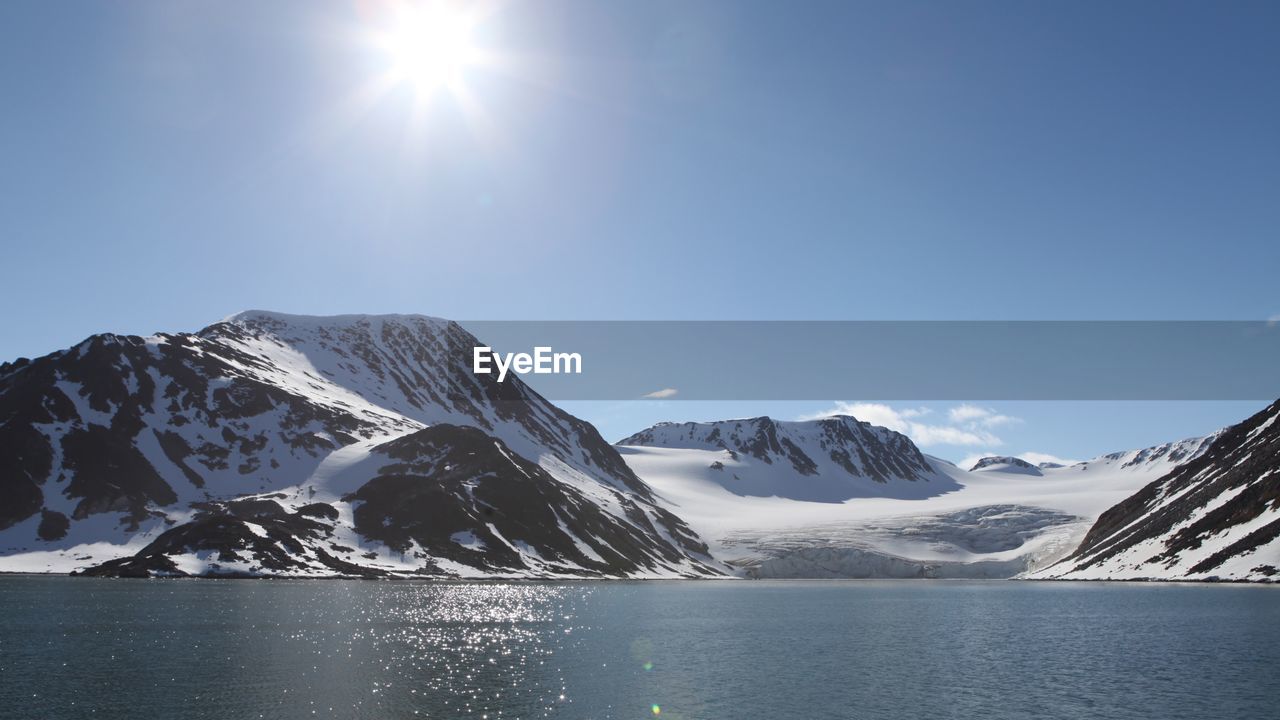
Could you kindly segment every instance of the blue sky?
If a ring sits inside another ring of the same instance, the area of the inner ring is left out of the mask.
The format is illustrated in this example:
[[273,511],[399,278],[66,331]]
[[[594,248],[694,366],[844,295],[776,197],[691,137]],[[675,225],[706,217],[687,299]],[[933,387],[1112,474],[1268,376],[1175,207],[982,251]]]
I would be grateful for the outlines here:
[[[367,40],[387,18],[377,2],[172,3],[56,3],[16,0],[0,4],[0,243],[0,296],[6,304],[0,358],[42,354],[103,330],[134,333],[197,328],[240,309],[266,308],[299,313],[416,312],[463,319],[1260,319],[1279,314],[1280,222],[1280,5],[1267,2],[967,2],[496,2],[473,29],[474,42],[496,60],[461,72],[468,100],[403,84],[372,93],[390,60]],[[1236,405],[1188,411],[1188,433],[1239,418]],[[1046,452],[1052,438],[1028,417],[1020,431]],[[1168,410],[1148,409],[1144,426],[1171,432]],[[1094,420],[1124,436],[1135,420],[1112,421],[1103,413]],[[1059,437],[1059,454],[1091,449]]]

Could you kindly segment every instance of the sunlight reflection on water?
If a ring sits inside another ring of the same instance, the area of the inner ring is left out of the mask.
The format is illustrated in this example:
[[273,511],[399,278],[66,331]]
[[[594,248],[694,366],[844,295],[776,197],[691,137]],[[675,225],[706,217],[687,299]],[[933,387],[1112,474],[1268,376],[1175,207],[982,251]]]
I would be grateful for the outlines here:
[[343,581],[144,581],[54,577],[0,577],[0,718],[460,718],[863,718],[905,720],[922,717],[1195,719],[1267,717],[1280,691],[1280,588],[988,582],[717,582],[459,583]]
[[[342,717],[543,717],[570,700],[557,655],[574,628],[574,607],[592,593],[591,587],[532,584],[376,583],[356,582],[115,582],[66,585],[63,578],[30,580],[57,594],[59,637],[22,645],[1,640],[6,677],[18,666],[44,664],[51,654],[64,655],[73,672],[56,678],[29,676],[21,692],[0,691],[0,715],[7,716],[23,698],[52,706],[46,717],[75,716],[86,709],[102,717],[133,717],[141,692],[152,711],[169,706],[187,716],[289,717],[319,715]],[[33,599],[32,611],[47,605],[47,599]]]

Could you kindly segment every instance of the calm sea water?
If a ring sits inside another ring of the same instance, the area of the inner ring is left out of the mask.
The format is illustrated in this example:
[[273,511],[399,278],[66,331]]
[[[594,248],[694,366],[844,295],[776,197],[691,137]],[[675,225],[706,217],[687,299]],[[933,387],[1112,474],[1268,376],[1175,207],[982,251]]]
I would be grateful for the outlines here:
[[1159,718],[1280,718],[1280,587],[985,582],[709,582],[452,584],[416,582],[125,580],[0,576],[0,718],[534,718]]

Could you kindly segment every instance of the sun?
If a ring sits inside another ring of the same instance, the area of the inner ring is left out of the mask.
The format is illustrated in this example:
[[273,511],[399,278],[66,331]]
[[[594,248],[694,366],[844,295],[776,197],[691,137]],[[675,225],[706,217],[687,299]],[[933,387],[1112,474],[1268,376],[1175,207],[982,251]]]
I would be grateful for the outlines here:
[[471,133],[487,142],[494,140],[494,123],[483,102],[484,89],[492,90],[494,76],[518,77],[512,57],[500,50],[501,24],[494,21],[502,8],[501,0],[357,0],[359,26],[353,29],[352,38],[366,51],[373,73],[357,87],[338,112],[345,121],[364,116],[377,108],[404,113],[403,143],[409,152],[417,151],[440,132],[437,120],[461,119]]
[[482,54],[472,38],[476,19],[452,3],[438,2],[406,3],[398,8],[388,27],[381,35],[378,43],[390,59],[390,80],[397,84],[411,84],[421,93],[430,93],[443,88],[457,91],[462,83],[465,70],[481,60]]

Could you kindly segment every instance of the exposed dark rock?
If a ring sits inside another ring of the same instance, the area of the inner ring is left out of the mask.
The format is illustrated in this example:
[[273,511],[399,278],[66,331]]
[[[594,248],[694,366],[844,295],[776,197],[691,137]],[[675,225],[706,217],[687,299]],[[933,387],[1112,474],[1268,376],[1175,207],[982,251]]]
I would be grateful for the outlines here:
[[187,464],[187,460],[192,454],[192,450],[183,437],[175,432],[155,430],[154,433],[165,455],[173,464],[177,466],[190,483],[198,488],[204,486],[204,479]]
[[[294,571],[312,573],[317,565],[331,569],[333,575],[382,576],[386,571],[353,564],[337,559],[315,545],[332,535],[332,527],[297,512],[290,513],[273,500],[249,499],[223,504],[209,504],[197,518],[166,531],[135,555],[107,562],[85,570],[82,574],[92,576],[140,577],[188,575],[173,560],[174,556],[193,555],[207,560],[206,570],[197,574],[208,576],[233,576],[282,574]],[[235,563],[235,568],[224,572],[218,563]],[[250,527],[249,522],[261,530],[257,531]]]
[[66,536],[71,521],[63,514],[55,511],[43,510],[41,516],[41,521],[37,529],[37,536],[42,540],[51,541],[60,539]]
[[91,514],[111,510],[141,510],[149,503],[168,506],[177,500],[176,494],[134,444],[128,435],[100,425],[90,425],[84,429],[69,431],[62,439],[64,467],[72,473],[67,489],[68,496],[82,498],[73,515],[78,520]]
[[305,517],[313,517],[320,518],[332,521],[338,519],[340,514],[338,510],[331,505],[324,503],[311,503],[300,508],[295,512]]
[[[402,553],[415,544],[432,555],[496,571],[545,570],[557,564],[574,565],[602,575],[616,575],[657,568],[661,562],[678,564],[687,552],[706,554],[706,548],[676,517],[663,516],[680,548],[665,542],[636,503],[619,491],[614,498],[626,508],[631,524],[605,512],[577,490],[556,480],[540,467],[520,457],[497,440],[474,428],[438,425],[381,445],[377,451],[390,460],[377,475],[346,499],[354,504],[356,530]],[[485,547],[482,554],[455,541],[455,535],[466,534]]]

